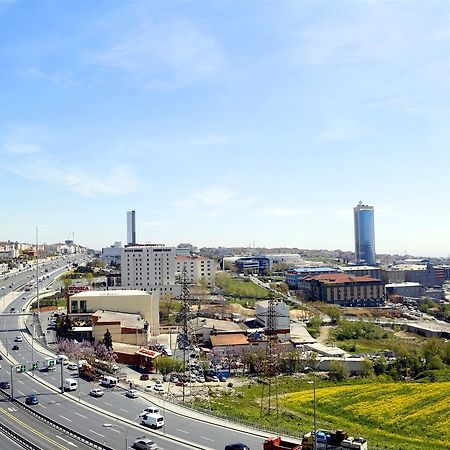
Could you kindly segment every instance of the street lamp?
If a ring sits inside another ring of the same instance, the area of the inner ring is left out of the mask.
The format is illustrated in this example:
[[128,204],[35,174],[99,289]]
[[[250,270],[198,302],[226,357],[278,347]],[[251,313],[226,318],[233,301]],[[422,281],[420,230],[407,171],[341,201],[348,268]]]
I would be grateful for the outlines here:
[[108,423],[104,423],[103,426],[103,427],[110,428],[118,428],[124,433],[125,439],[125,450],[129,449],[128,448],[128,432],[130,427],[126,430],[120,425]]
[[314,427],[313,446],[313,450],[317,450],[316,442],[317,438],[317,412],[316,391],[316,374],[313,370],[313,381],[308,381],[308,384],[313,384],[313,392],[314,412]]

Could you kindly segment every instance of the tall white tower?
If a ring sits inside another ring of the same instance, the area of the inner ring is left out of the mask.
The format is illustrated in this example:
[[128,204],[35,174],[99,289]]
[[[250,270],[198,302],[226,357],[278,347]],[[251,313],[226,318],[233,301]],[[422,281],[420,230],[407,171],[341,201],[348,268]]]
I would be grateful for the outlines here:
[[134,210],[132,211],[128,211],[127,214],[127,243],[135,245],[136,243],[136,238],[135,217],[135,212]]

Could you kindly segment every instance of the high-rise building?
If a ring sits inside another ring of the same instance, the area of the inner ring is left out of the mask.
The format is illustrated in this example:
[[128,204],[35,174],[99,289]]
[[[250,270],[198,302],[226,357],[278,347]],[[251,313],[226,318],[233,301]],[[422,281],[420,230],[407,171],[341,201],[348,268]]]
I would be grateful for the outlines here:
[[130,244],[135,245],[136,243],[136,238],[135,217],[135,212],[134,210],[132,211],[128,211],[127,214],[127,243]]
[[176,262],[175,258],[176,252],[175,247],[166,247],[161,244],[142,244],[133,246],[129,245],[122,249],[121,262],[121,284],[123,289],[133,289],[144,290],[148,292],[159,292],[161,300],[178,296],[180,292],[180,285],[175,284]]
[[355,248],[356,261],[359,263],[364,263],[368,265],[376,265],[375,246],[374,219],[374,210],[373,206],[364,205],[361,201],[354,209]]

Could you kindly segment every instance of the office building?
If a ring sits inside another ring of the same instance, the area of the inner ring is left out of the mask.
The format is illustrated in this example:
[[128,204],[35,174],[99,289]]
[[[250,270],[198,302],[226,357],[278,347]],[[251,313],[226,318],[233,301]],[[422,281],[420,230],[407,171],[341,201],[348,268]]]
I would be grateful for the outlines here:
[[[180,277],[185,266],[189,283],[198,284],[204,282],[206,286],[213,287],[215,283],[216,262],[212,259],[200,256],[181,256],[177,255],[175,259],[176,261],[176,275]],[[179,248],[175,250],[178,252]]]
[[384,286],[381,280],[373,278],[369,276],[353,276],[342,273],[336,273],[332,274],[323,274],[305,278],[301,283],[304,291],[310,299],[321,301],[331,304],[349,307],[359,306],[364,307],[371,307],[382,306],[384,303]]
[[355,242],[355,255],[357,263],[363,263],[372,266],[376,264],[375,247],[374,218],[374,209],[372,206],[364,205],[360,202],[354,209],[354,220]]
[[136,243],[136,235],[135,216],[135,212],[134,210],[132,211],[128,211],[127,214],[127,243],[130,245],[135,245]]
[[179,285],[175,284],[176,263],[175,261],[176,249],[173,247],[166,247],[161,244],[143,244],[141,245],[130,245],[122,249],[121,264],[121,284],[123,289],[133,289],[144,290],[148,292],[159,292],[162,300],[178,296],[181,290]]
[[290,267],[286,272],[286,276],[285,281],[288,285],[290,289],[299,289],[299,285],[303,279],[308,277],[317,275],[322,274],[334,273],[339,272],[339,269],[332,267],[298,267],[300,268]]

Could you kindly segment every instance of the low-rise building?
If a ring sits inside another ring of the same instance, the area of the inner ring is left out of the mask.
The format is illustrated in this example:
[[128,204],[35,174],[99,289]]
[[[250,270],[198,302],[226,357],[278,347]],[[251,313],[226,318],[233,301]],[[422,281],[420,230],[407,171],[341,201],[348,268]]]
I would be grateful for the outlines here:
[[423,295],[424,289],[420,283],[410,282],[405,282],[401,283],[390,283],[385,285],[386,296],[397,295],[402,297],[415,298],[419,298]]
[[82,318],[91,318],[97,311],[102,310],[120,313],[126,313],[133,314],[142,318],[143,323],[148,322],[151,335],[159,335],[159,294],[155,292],[151,293],[135,290],[113,290],[109,291],[86,291],[77,293],[68,297],[68,313],[70,315]]
[[111,334],[113,343],[120,343],[141,346],[148,342],[150,335],[150,327],[148,322],[143,319],[140,315],[104,310],[102,309],[95,312],[92,316],[92,336],[96,342],[102,341],[106,332],[109,331]]
[[248,272],[262,274],[272,270],[272,261],[269,257],[263,256],[252,256],[248,257],[242,257],[238,259],[234,263],[237,269],[241,272]]
[[299,289],[300,283],[304,278],[321,274],[335,273],[339,272],[339,269],[332,267],[293,267],[289,268],[286,272],[286,278],[285,280],[290,289]]
[[106,264],[111,265],[120,265],[121,260],[122,248],[122,243],[120,242],[115,242],[113,246],[102,248],[101,258]]
[[290,330],[290,308],[283,301],[275,300],[270,301],[268,300],[260,301],[255,303],[255,317],[258,322],[260,322],[267,335],[269,326],[273,328],[274,334],[281,335],[287,339],[289,338]]
[[355,265],[357,266],[350,266],[340,267],[340,270],[344,273],[354,276],[364,276],[366,275],[375,278],[380,279],[382,271],[380,267],[372,266],[364,266],[366,265],[361,266]]
[[325,274],[305,278],[302,282],[302,288],[310,299],[317,300],[332,304],[351,307],[355,306],[374,307],[384,305],[384,285],[381,280],[366,276],[357,277],[341,273]]

